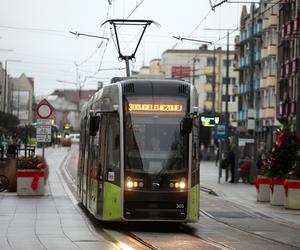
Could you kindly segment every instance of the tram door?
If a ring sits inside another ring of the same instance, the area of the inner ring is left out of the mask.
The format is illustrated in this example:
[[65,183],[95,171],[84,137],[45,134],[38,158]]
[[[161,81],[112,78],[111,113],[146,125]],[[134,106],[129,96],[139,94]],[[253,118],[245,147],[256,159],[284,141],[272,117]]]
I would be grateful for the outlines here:
[[83,150],[83,156],[81,172],[82,171],[81,179],[82,177],[81,183],[82,201],[84,205],[87,205],[87,185],[88,171],[87,173],[88,166],[89,148],[89,135],[88,124],[88,120],[85,124],[85,129],[83,143],[84,143]]
[[120,123],[119,118],[117,114],[105,114],[102,118],[101,124],[100,149],[100,161],[101,169],[99,172],[99,185],[98,208],[98,213],[101,217],[105,217],[105,208],[109,207],[110,203],[109,198],[104,194],[110,191],[104,189],[106,188],[110,189],[109,185],[120,186]]
[[80,143],[79,148],[80,149],[79,156],[79,165],[77,171],[78,171],[77,176],[77,192],[78,198],[81,202],[83,199],[83,190],[82,192],[83,186],[83,172],[85,156],[85,152],[86,128],[86,119],[82,118],[81,123]]
[[107,128],[106,123],[106,115],[102,115],[100,119],[99,136],[99,148],[98,167],[99,165],[98,172],[98,194],[97,209],[97,213],[98,217],[102,218],[103,216],[103,198],[104,180],[103,175],[104,177],[104,169],[106,150],[107,152],[106,143],[107,134],[106,132]]

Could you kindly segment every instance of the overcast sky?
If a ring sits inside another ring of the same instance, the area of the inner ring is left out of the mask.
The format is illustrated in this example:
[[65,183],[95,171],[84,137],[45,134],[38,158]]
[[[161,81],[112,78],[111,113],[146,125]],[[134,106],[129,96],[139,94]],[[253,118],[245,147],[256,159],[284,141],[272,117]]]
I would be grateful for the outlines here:
[[[175,49],[195,49],[202,44],[187,41],[179,42],[171,36],[178,36],[217,42],[223,46],[227,39],[217,41],[226,35],[226,31],[208,31],[207,28],[238,28],[242,4],[238,3],[234,4],[228,3],[217,8],[214,12],[210,10],[209,0],[74,0],[0,0],[0,60],[3,64],[7,59],[8,73],[14,77],[18,77],[22,72],[35,79],[35,94],[45,96],[57,88],[76,88],[76,65],[78,65],[79,78],[81,82],[85,81],[84,88],[97,88],[97,81],[108,82],[112,76],[124,76],[126,73],[124,69],[125,63],[118,61],[118,55],[114,41],[111,37],[112,27],[108,24],[101,26],[107,19],[146,19],[159,23],[159,27],[153,24],[147,28],[145,35],[137,52],[135,62],[131,63],[131,69],[137,70],[144,65],[148,65],[150,60],[154,58],[160,58],[162,53],[176,45]],[[134,27],[126,28],[122,27],[118,30],[120,37],[120,43],[124,54],[131,54],[137,42],[142,27]],[[110,38],[108,42],[104,40],[72,35],[68,31],[75,31]],[[233,43],[233,36],[239,33],[231,33],[231,43]],[[71,83],[61,83],[56,80],[71,82]],[[21,60],[19,63],[8,60]],[[8,49],[13,51],[4,51]]]

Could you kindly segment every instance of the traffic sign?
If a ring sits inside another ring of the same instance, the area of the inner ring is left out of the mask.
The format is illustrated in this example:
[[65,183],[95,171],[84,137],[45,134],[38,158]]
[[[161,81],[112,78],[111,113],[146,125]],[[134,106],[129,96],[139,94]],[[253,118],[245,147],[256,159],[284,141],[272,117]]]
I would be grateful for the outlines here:
[[45,125],[38,125],[36,128],[36,133],[39,134],[46,134],[51,136],[51,126]]
[[46,119],[50,117],[51,116],[54,109],[52,105],[45,99],[43,99],[37,106],[36,110],[37,118],[44,119]]
[[45,134],[37,134],[37,142],[51,142],[51,135]]
[[37,125],[51,125],[53,120],[51,119],[37,119]]
[[217,140],[221,140],[226,139],[227,135],[227,133],[226,124],[216,124],[215,127],[215,137]]

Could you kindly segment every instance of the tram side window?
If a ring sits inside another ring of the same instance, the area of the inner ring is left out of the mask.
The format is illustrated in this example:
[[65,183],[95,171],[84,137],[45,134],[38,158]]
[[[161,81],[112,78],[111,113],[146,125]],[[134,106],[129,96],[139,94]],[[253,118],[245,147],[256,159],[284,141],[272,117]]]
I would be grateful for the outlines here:
[[108,125],[109,123],[108,132],[108,146],[107,144],[108,150],[108,168],[112,170],[113,171],[119,171],[120,167],[120,137],[119,120],[117,116],[113,116],[109,118],[109,120]]

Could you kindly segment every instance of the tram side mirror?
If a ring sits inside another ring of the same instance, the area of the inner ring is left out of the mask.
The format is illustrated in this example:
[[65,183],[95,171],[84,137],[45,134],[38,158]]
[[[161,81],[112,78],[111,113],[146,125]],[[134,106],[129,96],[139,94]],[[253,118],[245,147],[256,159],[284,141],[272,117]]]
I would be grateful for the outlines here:
[[183,135],[191,133],[193,124],[193,119],[189,117],[185,117],[184,119],[183,117],[183,120],[180,125],[180,129],[181,135]]
[[96,135],[99,130],[100,116],[96,116],[92,115],[90,117],[89,132],[90,136],[96,136]]

